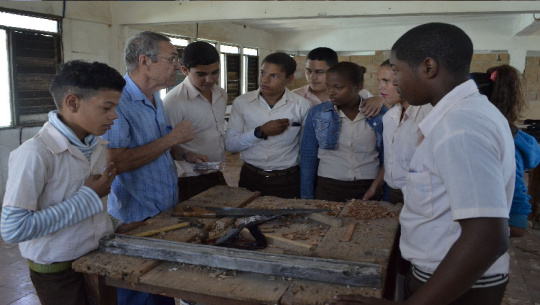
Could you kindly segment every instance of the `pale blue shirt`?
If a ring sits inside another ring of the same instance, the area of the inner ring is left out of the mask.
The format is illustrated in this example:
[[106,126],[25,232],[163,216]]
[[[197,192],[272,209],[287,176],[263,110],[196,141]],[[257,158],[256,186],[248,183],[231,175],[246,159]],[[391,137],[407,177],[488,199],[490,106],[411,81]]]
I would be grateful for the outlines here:
[[[173,207],[178,203],[177,171],[169,149],[166,152],[150,163],[130,171],[117,175],[112,185],[108,203],[108,212],[114,217],[128,223],[142,220],[156,215]],[[118,117],[111,129],[105,133],[102,137],[110,142],[107,148],[134,148],[148,144],[165,136],[170,132],[162,103],[158,93],[154,93],[155,108],[152,103],[141,91],[128,75],[125,75],[126,85],[122,93],[119,104],[116,109]]]

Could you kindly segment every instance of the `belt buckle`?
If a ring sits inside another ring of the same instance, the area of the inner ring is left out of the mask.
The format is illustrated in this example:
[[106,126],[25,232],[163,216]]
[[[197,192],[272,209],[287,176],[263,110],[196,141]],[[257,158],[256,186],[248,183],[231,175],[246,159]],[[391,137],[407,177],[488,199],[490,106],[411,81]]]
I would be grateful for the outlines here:
[[271,173],[275,172],[272,170],[262,170],[263,174],[263,175],[265,178],[269,178],[272,177]]

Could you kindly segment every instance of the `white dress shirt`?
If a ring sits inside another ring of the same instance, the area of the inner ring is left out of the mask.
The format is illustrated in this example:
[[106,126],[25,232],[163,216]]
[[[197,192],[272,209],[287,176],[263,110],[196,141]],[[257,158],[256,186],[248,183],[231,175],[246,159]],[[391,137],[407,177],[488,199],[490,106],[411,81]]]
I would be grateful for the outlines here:
[[366,121],[366,118],[360,111],[352,122],[341,110],[334,106],[340,117],[341,121],[337,149],[334,150],[318,149],[319,164],[318,169],[318,176],[344,181],[350,181],[366,179],[375,179],[379,172],[379,163],[378,152],[376,146],[376,134]]
[[[400,215],[400,222],[402,230],[400,246],[403,257],[424,271],[434,272],[449,250],[461,234],[461,228],[457,220],[483,217],[508,218],[515,182],[515,166],[514,143],[507,121],[495,106],[484,96],[480,94],[474,82],[470,80],[455,88],[440,100],[437,104],[418,126],[419,142],[411,161],[406,185],[403,190],[405,203]],[[487,271],[484,275],[491,275],[508,273],[509,265],[509,256],[506,252]]]
[[[225,146],[224,142],[225,130],[225,112],[227,104],[227,92],[215,84],[212,89],[212,102],[208,101],[190,82],[188,77],[182,83],[177,86],[167,94],[163,101],[165,113],[167,117],[169,125],[174,128],[179,122],[184,120],[192,123],[195,136],[193,140],[178,145],[183,149],[194,153],[208,156],[210,162],[223,162],[225,158]],[[193,164],[185,161],[179,161],[175,161],[179,177],[196,176],[200,174],[193,171]]]
[[433,107],[429,104],[418,106],[409,106],[401,119],[403,108],[402,104],[395,104],[383,117],[383,122],[384,128],[383,132],[384,148],[384,160],[385,168],[384,181],[391,187],[395,189],[401,189],[405,186],[406,180],[406,176],[408,172],[410,161],[415,150],[415,146],[418,140],[418,137],[416,132],[418,124],[430,111]]
[[[283,170],[298,165],[301,132],[305,117],[311,105],[309,101],[293,93],[286,88],[282,98],[271,108],[260,94],[260,90],[245,93],[234,100],[226,135],[226,149],[231,152],[241,152],[240,158],[247,163],[264,170]],[[264,124],[269,121],[284,118],[289,119],[289,126],[283,133],[263,139],[255,138],[254,133],[255,128]],[[291,126],[294,122],[302,125],[302,126]]]

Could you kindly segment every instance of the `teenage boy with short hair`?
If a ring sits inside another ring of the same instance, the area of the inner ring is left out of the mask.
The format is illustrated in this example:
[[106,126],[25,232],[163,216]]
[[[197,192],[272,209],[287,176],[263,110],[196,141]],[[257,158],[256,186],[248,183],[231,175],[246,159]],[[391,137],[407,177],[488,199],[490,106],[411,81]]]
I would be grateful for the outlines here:
[[299,144],[302,127],[305,117],[311,105],[309,101],[289,91],[286,86],[294,80],[294,73],[296,69],[296,62],[287,54],[279,52],[268,55],[262,62],[259,79],[260,88],[255,91],[249,92],[236,98],[233,104],[225,140],[227,150],[233,152],[241,152],[241,158],[244,162],[240,175],[239,186],[247,188],[253,191],[259,191],[264,195],[269,195],[287,198],[300,197]]
[[[305,77],[309,84],[296,89],[291,92],[298,94],[311,102],[313,106],[320,104],[329,100],[329,96],[326,84],[326,71],[332,66],[338,63],[338,55],[333,49],[325,47],[319,47],[310,51],[307,56],[306,60]],[[383,105],[383,100],[380,98],[373,98],[373,95],[367,89],[362,89],[358,94],[365,100],[363,106],[363,115],[370,117],[376,116],[380,112]]]
[[183,151],[184,159],[176,162],[180,200],[184,201],[216,185],[226,185],[223,174],[220,170],[200,173],[195,171],[192,163],[209,162],[223,162],[225,157],[225,113],[228,97],[226,91],[217,85],[220,73],[220,57],[215,47],[206,42],[198,41],[189,44],[184,50],[182,60],[182,71],[186,76],[185,80],[169,92],[164,99],[164,108],[169,124],[173,126],[182,121],[189,121],[193,125],[195,136],[193,140],[178,145]]
[[[422,305],[426,304],[487,305],[500,304],[508,281],[509,257],[507,251],[509,244],[508,217],[512,199],[515,180],[515,160],[513,138],[506,119],[488,99],[479,93],[474,81],[469,79],[469,68],[473,51],[473,45],[468,35],[456,26],[440,23],[430,23],[413,28],[402,36],[393,46],[390,59],[401,95],[412,105],[432,104],[435,108],[417,125],[420,138],[410,164],[406,185],[403,190],[405,203],[400,215],[401,233],[400,249],[403,256],[414,265],[406,280],[405,287],[406,304]],[[336,296],[332,304],[389,304],[393,302],[352,296]]]
[[117,116],[115,109],[118,104],[125,81],[117,71],[105,64],[96,62],[70,61],[62,66],[52,81],[50,91],[58,110],[49,112],[49,119],[35,137],[27,141],[9,155],[9,172],[3,204],[1,224],[2,237],[9,243],[18,243],[22,256],[28,260],[31,279],[42,305],[57,304],[77,305],[86,304],[83,275],[74,271],[71,267],[72,261],[98,248],[100,238],[114,231],[107,211],[106,202],[116,171],[114,163],[106,164],[106,142],[98,137],[109,130]]

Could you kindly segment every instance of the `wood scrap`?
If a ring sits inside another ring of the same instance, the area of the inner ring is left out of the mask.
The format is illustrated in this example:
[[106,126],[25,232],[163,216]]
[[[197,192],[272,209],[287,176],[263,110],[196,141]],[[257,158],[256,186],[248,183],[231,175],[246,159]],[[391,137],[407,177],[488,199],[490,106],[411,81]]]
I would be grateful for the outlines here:
[[135,234],[132,236],[142,237],[146,237],[151,236],[170,231],[190,226],[190,222],[183,222],[181,223],[172,225],[158,229],[152,230],[147,231]]
[[354,222],[349,225],[349,226],[346,234],[344,240],[345,242],[349,242],[351,239],[355,228],[355,224]]
[[232,217],[224,217],[226,218],[222,218],[217,221],[216,220],[215,226],[216,230],[221,231],[226,230],[224,229],[231,225],[235,222],[236,218]]

